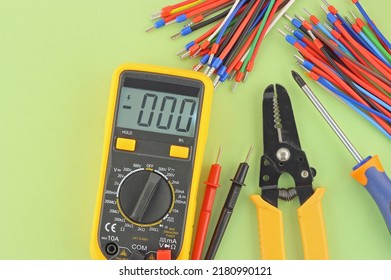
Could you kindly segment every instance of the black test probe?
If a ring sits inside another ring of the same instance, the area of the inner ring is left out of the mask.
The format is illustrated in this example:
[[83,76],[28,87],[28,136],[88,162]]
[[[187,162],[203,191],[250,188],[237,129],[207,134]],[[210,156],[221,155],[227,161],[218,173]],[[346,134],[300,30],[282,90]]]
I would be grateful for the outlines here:
[[251,146],[249,151],[244,162],[240,163],[235,175],[233,179],[231,179],[232,183],[230,190],[228,194],[224,205],[217,223],[211,240],[204,260],[210,260],[214,259],[230,219],[237,200],[239,196],[242,186],[245,185],[244,182],[249,168],[248,161],[250,157],[253,150],[253,146]]

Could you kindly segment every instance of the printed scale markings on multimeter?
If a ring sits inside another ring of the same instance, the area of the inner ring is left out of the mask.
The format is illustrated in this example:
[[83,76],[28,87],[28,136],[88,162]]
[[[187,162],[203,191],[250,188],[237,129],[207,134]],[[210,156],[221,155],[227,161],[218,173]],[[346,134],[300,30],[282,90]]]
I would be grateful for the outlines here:
[[106,139],[109,143],[104,154],[101,183],[101,197],[98,202],[95,225],[92,241],[92,253],[94,258],[119,259],[155,259],[157,250],[170,250],[174,259],[188,258],[190,249],[192,224],[194,219],[195,203],[201,162],[206,139],[212,92],[212,86],[207,78],[194,72],[139,65],[126,65],[119,68],[114,76],[111,94],[106,132]]

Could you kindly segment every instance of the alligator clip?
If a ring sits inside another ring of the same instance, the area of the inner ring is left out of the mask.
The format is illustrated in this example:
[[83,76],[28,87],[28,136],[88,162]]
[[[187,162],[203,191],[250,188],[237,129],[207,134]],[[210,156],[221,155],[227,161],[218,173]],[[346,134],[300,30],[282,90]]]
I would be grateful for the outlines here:
[[[325,189],[321,188],[313,189],[312,182],[316,173],[315,169],[309,166],[306,155],[301,148],[290,100],[285,88],[277,84],[275,93],[274,84],[266,88],[263,98],[263,132],[264,154],[261,158],[259,183],[261,188],[261,195],[252,195],[251,200],[255,203],[257,210],[259,234],[262,259],[286,259],[285,252],[282,213],[278,208],[278,199],[289,201],[297,196],[299,200],[298,217],[305,259],[328,259],[327,243],[321,202]],[[296,186],[286,189],[278,188],[278,179],[282,173],[289,173],[293,178]]]

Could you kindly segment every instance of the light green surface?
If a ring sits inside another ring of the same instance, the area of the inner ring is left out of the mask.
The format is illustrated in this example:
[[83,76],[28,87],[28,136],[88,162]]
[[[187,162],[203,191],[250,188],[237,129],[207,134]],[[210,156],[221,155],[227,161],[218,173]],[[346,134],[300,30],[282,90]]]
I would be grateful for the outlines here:
[[[143,31],[152,24],[148,16],[170,1],[151,0],[140,2],[126,0],[108,1],[40,1],[0,1],[0,125],[1,129],[0,148],[0,237],[2,241],[0,259],[88,259],[90,235],[100,170],[105,115],[112,72],[119,65],[128,61],[189,69],[196,61],[179,61],[174,54],[189,40],[184,38],[173,42],[168,37],[179,31],[177,26],[172,26],[147,34]],[[221,85],[215,93],[208,140],[201,182],[206,179],[210,164],[214,162],[219,145],[223,146],[221,183],[211,224],[213,228],[229,188],[229,179],[233,176],[239,162],[243,161],[250,146],[255,145],[247,179],[216,258],[221,259],[259,259],[259,247],[255,208],[249,199],[250,194],[261,193],[258,184],[259,160],[263,150],[262,138],[261,97],[264,90],[270,83],[281,83],[290,92],[301,142],[311,165],[319,171],[313,185],[326,187],[326,193],[323,202],[329,249],[330,259],[391,259],[391,238],[376,206],[366,191],[348,175],[355,162],[315,109],[301,92],[291,77],[290,70],[296,68],[293,57],[294,51],[274,29],[263,44],[254,69],[246,83],[239,86],[234,93],[230,92],[231,83]],[[362,155],[379,154],[386,170],[391,173],[390,142],[369,124],[314,84],[309,83]],[[279,204],[284,213],[285,236],[288,259],[303,259],[296,213],[298,201]],[[361,1],[388,39],[391,32],[388,15],[391,8],[390,1]],[[289,12],[303,15],[302,6],[323,17],[319,1],[298,0]],[[350,0],[333,1],[345,15],[348,7],[356,11]],[[278,25],[281,29],[287,22],[284,18]]]

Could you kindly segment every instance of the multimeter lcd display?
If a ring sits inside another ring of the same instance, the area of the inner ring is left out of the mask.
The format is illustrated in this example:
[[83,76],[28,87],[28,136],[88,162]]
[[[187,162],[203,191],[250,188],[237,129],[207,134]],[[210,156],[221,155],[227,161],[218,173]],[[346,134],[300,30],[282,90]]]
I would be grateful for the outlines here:
[[122,87],[120,96],[117,120],[117,126],[130,129],[135,129],[159,133],[190,137],[194,136],[197,119],[197,115],[199,103],[199,98],[191,96],[175,94],[151,90],[142,89],[138,88]]

